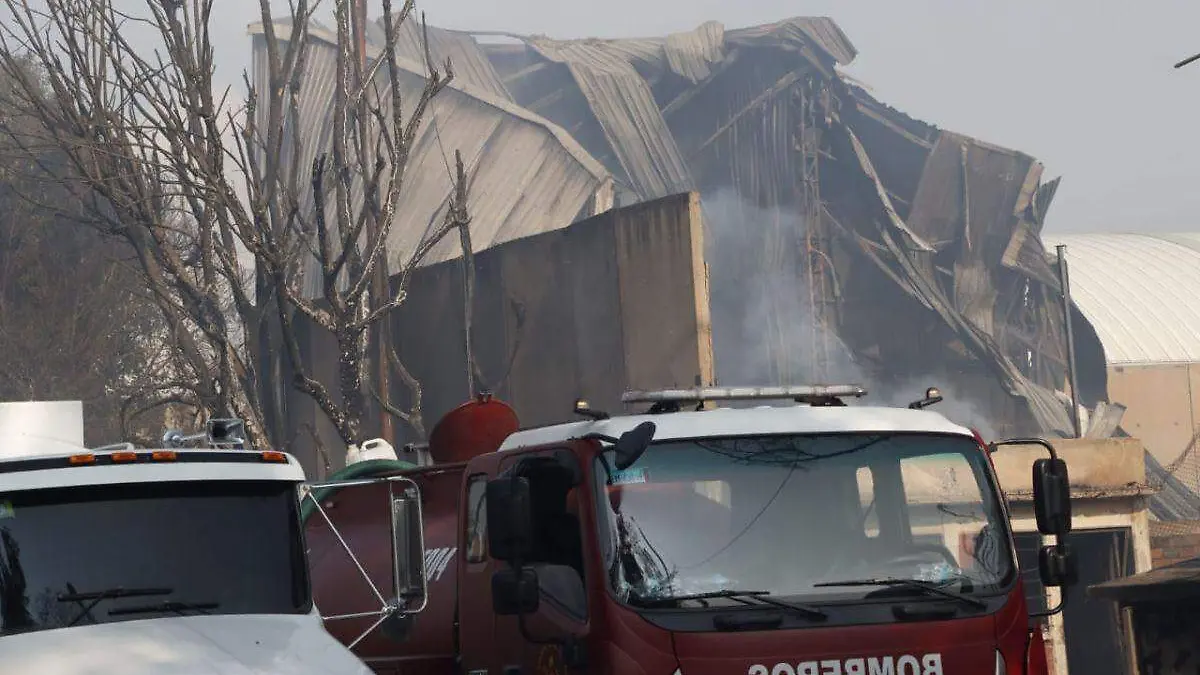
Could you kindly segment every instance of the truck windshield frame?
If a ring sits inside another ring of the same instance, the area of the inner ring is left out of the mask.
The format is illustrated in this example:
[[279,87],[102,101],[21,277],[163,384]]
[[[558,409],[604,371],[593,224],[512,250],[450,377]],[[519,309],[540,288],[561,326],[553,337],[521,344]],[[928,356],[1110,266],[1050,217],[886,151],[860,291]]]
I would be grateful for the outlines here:
[[308,614],[313,608],[295,483],[277,480],[241,481],[180,481],[74,486],[0,493],[0,637],[43,630],[163,617],[245,614]]
[[1019,578],[1005,504],[986,454],[972,437],[949,434],[870,432],[676,439],[654,443],[631,468],[609,475],[602,464],[614,465],[611,448],[596,460],[593,483],[600,548],[609,592],[621,603],[638,610],[675,605],[676,610],[728,609],[747,605],[732,599],[670,602],[673,597],[738,589],[823,607],[888,603],[945,602],[947,597],[915,588],[918,584],[840,585],[835,582],[880,579],[911,579],[975,599],[988,600],[1011,594]]

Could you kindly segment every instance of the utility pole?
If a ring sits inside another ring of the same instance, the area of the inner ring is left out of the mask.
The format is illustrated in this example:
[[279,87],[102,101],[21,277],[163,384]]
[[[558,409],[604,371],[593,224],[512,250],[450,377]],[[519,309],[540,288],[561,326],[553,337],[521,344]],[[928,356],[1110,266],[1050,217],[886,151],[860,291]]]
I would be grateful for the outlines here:
[[1068,367],[1068,380],[1071,389],[1072,417],[1075,439],[1083,436],[1079,407],[1079,392],[1076,368],[1075,349],[1073,334],[1068,267],[1066,259],[1066,245],[1057,245],[1057,252],[1058,268],[1063,308]]
[[[390,400],[391,392],[388,352],[390,345],[390,315],[385,315],[375,324],[371,338],[376,356],[378,396],[385,400]],[[366,32],[367,26],[366,0],[354,0],[354,9],[352,23],[358,59],[359,72],[358,85],[363,87],[363,79],[368,71]],[[389,295],[388,264],[387,248],[385,243],[372,273],[371,294],[375,305],[379,306],[388,301]],[[383,405],[379,405],[381,438],[394,445],[395,439],[393,420]],[[368,212],[367,229],[368,242],[375,242],[383,226]],[[364,151],[369,145],[366,139],[366,126],[368,121],[363,114],[356,115],[360,136],[360,149]],[[360,152],[360,161],[365,161],[365,152]],[[364,109],[360,103],[360,113]],[[370,207],[364,203],[364,208]]]

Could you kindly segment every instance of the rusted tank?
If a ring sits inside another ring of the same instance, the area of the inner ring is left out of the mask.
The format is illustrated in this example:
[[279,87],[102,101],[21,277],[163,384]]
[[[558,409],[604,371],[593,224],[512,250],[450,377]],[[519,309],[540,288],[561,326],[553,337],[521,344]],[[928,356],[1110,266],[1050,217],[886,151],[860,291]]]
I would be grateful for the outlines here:
[[[459,511],[465,501],[462,489],[466,461],[477,455],[495,451],[506,437],[520,428],[517,418],[510,406],[484,395],[449,412],[431,432],[429,451],[435,463],[422,468],[405,462],[379,461],[350,466],[330,478],[362,478],[402,474],[414,480],[421,489],[428,583],[428,602],[405,636],[390,636],[387,630],[372,629],[354,648],[354,652],[377,672],[413,675],[452,673],[455,668],[456,570]],[[376,611],[395,594],[391,574],[391,542],[380,533],[388,532],[388,487],[382,484],[346,488],[319,496],[324,514],[306,509],[306,532],[315,603],[326,620],[326,629],[338,640],[348,645],[372,627],[379,617],[328,618]],[[353,558],[329,526],[326,515],[353,553]],[[373,582],[379,596],[358,569],[359,564]]]

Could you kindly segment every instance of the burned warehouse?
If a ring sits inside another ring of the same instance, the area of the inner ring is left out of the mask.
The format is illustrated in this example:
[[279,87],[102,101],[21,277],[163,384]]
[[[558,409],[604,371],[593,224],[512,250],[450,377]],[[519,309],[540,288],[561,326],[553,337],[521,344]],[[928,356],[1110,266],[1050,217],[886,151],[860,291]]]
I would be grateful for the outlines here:
[[[452,187],[447,157],[461,150],[470,177],[471,275],[465,275],[457,237],[440,242],[409,283],[408,299],[395,322],[395,342],[423,386],[426,419],[435,419],[482,388],[514,403],[525,424],[563,420],[578,395],[614,409],[624,387],[853,381],[867,384],[872,398],[892,403],[914,399],[925,386],[941,386],[964,420],[996,435],[1073,433],[1061,288],[1052,258],[1039,235],[1057,186],[1034,158],[915,120],[887,106],[839,70],[857,55],[847,36],[828,18],[798,18],[734,31],[711,21],[690,32],[645,39],[561,41],[521,35],[499,44],[471,34],[428,27],[432,60],[453,62],[455,80],[433,103],[420,131],[388,248],[393,274],[429,232]],[[328,143],[326,89],[334,71],[334,39],[314,29],[299,120],[307,154]],[[1073,311],[1080,403],[1088,408],[1105,399],[1104,357],[1089,323]],[[412,65],[397,84],[409,95],[420,88],[423,58],[416,27],[410,27],[407,56]],[[625,366],[610,369],[593,363],[604,352]],[[323,349],[315,335],[307,349]]]

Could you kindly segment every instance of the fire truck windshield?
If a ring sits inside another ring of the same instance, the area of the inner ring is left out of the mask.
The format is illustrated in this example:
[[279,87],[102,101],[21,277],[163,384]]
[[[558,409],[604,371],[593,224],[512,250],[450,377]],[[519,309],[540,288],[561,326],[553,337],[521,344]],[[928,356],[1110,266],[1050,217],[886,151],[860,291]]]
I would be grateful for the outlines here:
[[623,601],[634,604],[732,589],[747,589],[777,597],[802,598],[804,602],[878,595],[885,584],[840,584],[852,580],[915,580],[969,595],[1002,593],[1016,579],[998,492],[987,468],[987,458],[970,437],[911,434],[840,434],[733,438],[656,442],[631,468],[608,475],[599,462],[596,470],[602,546],[613,592]]
[[155,617],[204,614],[276,614],[308,612],[311,606],[299,529],[299,510],[294,484],[280,481],[209,482],[205,481],[86,486],[0,493],[0,635]]

